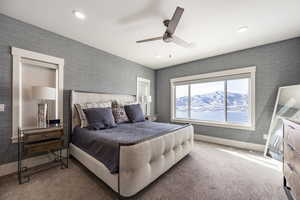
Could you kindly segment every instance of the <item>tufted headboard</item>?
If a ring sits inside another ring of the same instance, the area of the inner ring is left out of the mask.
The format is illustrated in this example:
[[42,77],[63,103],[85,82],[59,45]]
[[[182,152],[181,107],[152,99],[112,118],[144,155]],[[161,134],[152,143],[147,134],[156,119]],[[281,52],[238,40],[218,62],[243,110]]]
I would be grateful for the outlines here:
[[77,104],[85,103],[89,103],[105,101],[110,101],[115,100],[121,102],[129,102],[136,101],[136,96],[134,95],[113,94],[105,93],[88,92],[84,91],[80,91],[72,90],[71,93],[70,103],[71,109],[71,119],[72,119],[71,123],[72,131],[75,126],[80,125],[80,122],[79,117],[74,105]]

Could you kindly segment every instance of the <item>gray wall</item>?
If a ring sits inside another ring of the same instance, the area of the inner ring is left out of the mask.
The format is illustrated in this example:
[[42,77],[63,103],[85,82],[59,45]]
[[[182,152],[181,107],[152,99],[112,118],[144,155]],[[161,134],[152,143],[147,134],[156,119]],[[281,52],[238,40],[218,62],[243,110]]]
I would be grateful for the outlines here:
[[195,126],[195,133],[205,135],[260,144],[264,144],[263,134],[267,134],[276,97],[278,87],[300,83],[300,38],[289,40],[268,45],[253,48],[228,54],[200,60],[163,69],[156,71],[156,98],[157,105],[156,110],[159,116],[159,121],[168,122],[170,118],[170,85],[169,80],[172,78],[190,75],[212,72],[240,67],[256,66],[256,131],[249,131],[234,129],[203,126]]
[[[10,53],[10,46],[12,46],[50,55],[60,57],[65,59],[64,80],[65,95],[64,100],[65,105],[64,110],[65,122],[67,122],[68,116],[68,90],[73,89],[89,91],[94,91],[127,94],[136,94],[136,77],[140,76],[151,80],[151,95],[155,98],[155,72],[148,68],[83,44],[36,27],[16,20],[0,14],[0,104],[7,104],[6,112],[0,112],[0,164],[17,160],[17,146],[11,143],[11,132],[12,126],[11,115],[12,111],[11,106],[11,89],[12,59]],[[151,107],[155,109],[155,101]]]

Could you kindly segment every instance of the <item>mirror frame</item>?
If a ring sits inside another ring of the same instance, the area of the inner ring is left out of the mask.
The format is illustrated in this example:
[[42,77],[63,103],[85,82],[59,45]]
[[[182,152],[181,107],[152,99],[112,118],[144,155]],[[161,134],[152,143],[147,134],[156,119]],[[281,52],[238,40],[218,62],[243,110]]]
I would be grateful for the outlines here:
[[32,62],[36,62],[43,63],[40,67],[55,69],[56,73],[56,111],[55,116],[63,122],[63,99],[64,69],[64,59],[43,54],[22,49],[14,47],[11,47],[12,61],[13,66],[12,71],[12,139],[12,143],[16,143],[18,139],[18,129],[22,124],[22,68],[22,64],[25,59],[32,60]]
[[278,89],[275,105],[273,111],[271,122],[269,127],[268,134],[267,142],[266,143],[264,152],[264,156],[270,158],[267,154],[268,147],[270,142],[271,136],[271,129],[272,129],[276,114],[276,112],[278,105],[279,100],[281,92],[283,89],[287,89],[296,87],[300,87],[300,84],[296,84],[298,85],[294,85],[279,87]]

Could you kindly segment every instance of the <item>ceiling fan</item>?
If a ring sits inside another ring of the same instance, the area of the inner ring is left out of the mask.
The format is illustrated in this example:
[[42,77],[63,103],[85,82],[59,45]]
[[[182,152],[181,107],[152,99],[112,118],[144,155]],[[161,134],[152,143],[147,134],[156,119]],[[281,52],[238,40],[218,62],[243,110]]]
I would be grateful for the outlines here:
[[192,47],[192,43],[189,43],[178,37],[174,35],[175,31],[183,13],[184,9],[180,7],[177,7],[173,16],[171,20],[168,19],[163,21],[164,26],[166,26],[166,30],[163,36],[146,39],[142,40],[136,41],[136,43],[141,43],[159,40],[162,40],[167,43],[172,42],[173,42],[178,45],[187,48]]

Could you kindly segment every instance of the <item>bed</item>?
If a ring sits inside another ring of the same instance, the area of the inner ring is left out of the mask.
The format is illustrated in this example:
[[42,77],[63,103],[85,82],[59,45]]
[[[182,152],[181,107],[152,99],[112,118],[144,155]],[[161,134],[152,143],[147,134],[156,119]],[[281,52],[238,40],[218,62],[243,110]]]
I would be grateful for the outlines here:
[[93,173],[120,195],[124,197],[129,197],[134,195],[140,191],[164,173],[180,160],[190,153],[193,147],[193,141],[194,133],[193,126],[189,125],[182,126],[163,123],[159,123],[147,121],[144,122],[121,124],[116,128],[108,130],[91,131],[79,127],[80,121],[74,105],[82,103],[105,101],[135,101],[136,97],[133,95],[122,95],[114,94],[94,93],[78,91],[72,91],[70,101],[72,118],[71,123],[72,128],[70,148],[70,154],[74,157]]

